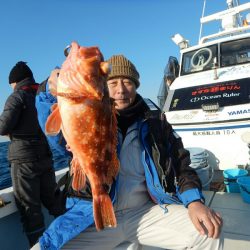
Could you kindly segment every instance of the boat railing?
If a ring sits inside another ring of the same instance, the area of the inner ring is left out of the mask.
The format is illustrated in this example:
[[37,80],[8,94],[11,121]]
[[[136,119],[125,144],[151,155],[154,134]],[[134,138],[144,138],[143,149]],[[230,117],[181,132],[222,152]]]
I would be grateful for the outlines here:
[[[13,193],[13,189],[14,188],[10,187],[2,190],[0,190],[0,196],[2,199],[6,204],[5,206],[1,207],[0,208],[0,218],[2,218],[9,215],[14,213],[17,212],[17,209]],[[68,170],[68,167],[57,171],[56,172],[56,178],[57,182]]]
[[215,34],[209,35],[201,38],[199,42],[199,44],[203,44],[204,43],[208,40],[210,40],[214,38],[221,37],[228,35],[239,33],[246,31],[250,29],[250,26],[243,26],[241,27],[233,28],[229,30],[222,31]]
[[250,27],[247,23],[243,25],[244,24],[238,24],[238,28],[235,23],[236,17],[236,16],[240,14],[242,12],[250,9],[250,3],[244,3],[246,4],[239,5],[217,13],[203,17],[200,20],[201,25],[212,21],[220,20],[222,21],[230,18],[230,25],[232,25],[228,27],[224,27],[224,30],[214,34],[199,38],[199,44],[203,44],[204,43],[208,40],[223,36],[237,34],[243,32],[244,32],[250,29]]

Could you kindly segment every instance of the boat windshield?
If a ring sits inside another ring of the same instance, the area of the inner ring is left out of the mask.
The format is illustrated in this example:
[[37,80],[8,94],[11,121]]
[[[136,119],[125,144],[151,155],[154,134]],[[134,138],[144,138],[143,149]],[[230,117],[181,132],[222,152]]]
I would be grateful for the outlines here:
[[204,47],[199,49],[184,53],[182,59],[181,75],[184,75],[202,71],[211,70],[215,63],[219,62],[218,61],[218,48],[217,44],[212,46]]
[[208,109],[218,108],[217,109],[228,106],[244,104],[249,104],[250,100],[250,78],[245,78],[236,80],[210,84],[189,87],[185,88],[177,89],[170,91],[167,99],[167,103],[166,107],[167,111],[178,111],[185,110],[202,109],[205,111],[212,111]]
[[[225,42],[219,44],[220,48],[218,52],[218,44],[213,45],[184,53],[182,57],[181,75],[185,75],[208,70],[212,69],[214,65],[219,63],[219,67],[225,67],[248,63],[250,62],[250,38],[245,38],[243,39],[236,40]],[[220,60],[217,59],[220,58]]]
[[250,62],[250,38],[245,38],[247,39],[236,40],[223,43],[222,42],[220,50],[221,52],[221,67],[225,67],[230,66],[241,64],[248,63]]

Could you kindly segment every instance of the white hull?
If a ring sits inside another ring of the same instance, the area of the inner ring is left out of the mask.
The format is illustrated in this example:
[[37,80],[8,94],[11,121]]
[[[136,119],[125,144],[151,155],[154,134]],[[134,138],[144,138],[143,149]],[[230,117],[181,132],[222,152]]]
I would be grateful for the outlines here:
[[[22,226],[20,220],[19,213],[15,204],[13,193],[13,188],[12,187],[0,190],[0,197],[6,202],[11,202],[5,206],[0,208],[0,250],[25,250],[29,249],[28,242],[24,233],[23,234]],[[44,213],[46,226],[48,226],[54,217],[49,215],[46,209],[43,210]],[[56,172],[56,176],[57,180],[64,175],[68,168],[66,168]]]
[[173,59],[168,63],[160,90],[159,99],[161,104],[165,93],[164,86],[168,84],[168,79],[172,79],[172,83],[168,89],[165,103],[163,109],[169,122],[181,137],[185,147],[205,148],[210,155],[210,163],[214,169],[218,169],[222,170],[230,168],[236,168],[240,165],[245,168],[250,164],[250,154],[249,150],[250,146],[250,44],[250,23],[246,22],[243,26],[237,13],[250,9],[250,3],[234,6],[234,1],[226,1],[232,4],[227,10],[205,17],[201,19],[202,24],[221,19],[223,24],[228,21],[227,25],[223,26],[224,30],[209,36],[201,38],[198,44],[193,46],[188,46],[188,41],[179,35],[174,36],[180,48],[180,65],[175,64]]
[[245,122],[241,124],[239,123],[232,124],[227,123],[221,124],[205,124],[198,126],[173,126],[176,132],[182,137],[183,143],[185,148],[194,147],[199,147],[203,148],[207,150],[209,154],[209,163],[214,169],[218,169],[222,170],[230,168],[236,168],[241,165],[241,166],[245,166],[249,161],[248,149],[247,144],[242,141],[241,136],[246,132],[250,132],[250,120],[247,125]]

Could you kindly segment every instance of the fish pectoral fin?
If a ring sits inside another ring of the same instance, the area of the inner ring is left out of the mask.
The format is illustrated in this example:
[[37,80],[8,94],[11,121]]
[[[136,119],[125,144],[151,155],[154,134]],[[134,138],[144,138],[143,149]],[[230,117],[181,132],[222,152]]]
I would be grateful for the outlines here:
[[51,112],[52,112],[56,109],[58,108],[58,103],[54,103],[51,107],[50,110],[51,108]]
[[73,158],[72,162],[71,163],[71,175],[73,175],[72,187],[75,191],[79,191],[85,187],[86,183],[86,175],[79,163],[77,159],[78,158]]
[[58,104],[54,104],[51,109],[52,111],[52,112],[47,119],[45,126],[45,133],[48,135],[56,135],[60,132],[61,128],[61,122],[62,124],[61,116],[59,110]]

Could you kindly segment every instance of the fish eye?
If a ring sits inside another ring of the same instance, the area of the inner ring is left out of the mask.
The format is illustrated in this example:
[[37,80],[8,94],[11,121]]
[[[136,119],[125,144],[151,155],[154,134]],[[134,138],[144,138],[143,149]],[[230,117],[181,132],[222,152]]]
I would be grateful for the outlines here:
[[66,58],[69,54],[71,47],[71,45],[70,45],[66,46],[66,48],[64,50],[64,54]]

